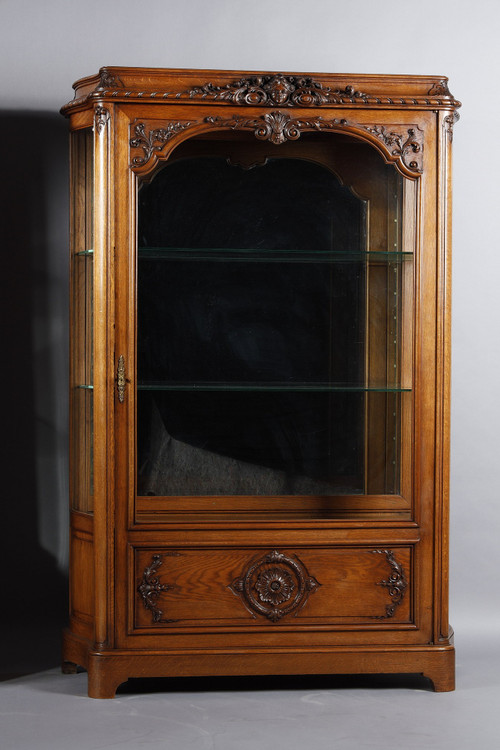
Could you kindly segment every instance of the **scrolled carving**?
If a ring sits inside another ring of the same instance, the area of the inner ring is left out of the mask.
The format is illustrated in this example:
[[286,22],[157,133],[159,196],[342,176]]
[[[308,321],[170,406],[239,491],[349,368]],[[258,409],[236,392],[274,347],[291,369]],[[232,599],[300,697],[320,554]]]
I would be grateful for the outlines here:
[[249,77],[220,86],[214,84],[210,82],[199,87],[195,87],[183,93],[191,98],[208,98],[222,100],[241,105],[264,106],[299,106],[306,107],[337,103],[358,99],[365,101],[368,96],[349,85],[342,89],[333,90],[308,76],[292,76],[279,73],[278,74]]
[[422,173],[423,141],[423,133],[417,126],[413,126],[407,129],[406,133],[400,133],[389,130],[384,125],[372,125],[365,126],[365,130],[376,137],[385,144],[393,157],[400,159],[404,166],[414,173]]
[[392,550],[372,550],[376,554],[384,554],[391,570],[390,574],[388,579],[378,582],[377,585],[386,587],[391,598],[391,603],[386,605],[386,611],[385,615],[378,616],[377,619],[384,619],[393,617],[397,607],[401,604],[408,586],[408,582],[405,575],[402,565],[396,561]]
[[99,73],[99,86],[98,88],[103,90],[115,88],[120,87],[123,85],[119,78],[113,74],[105,68],[102,68]]
[[137,588],[138,592],[142,598],[144,607],[152,613],[152,618],[154,623],[165,622],[172,622],[172,620],[162,620],[163,612],[157,605],[160,594],[173,588],[173,586],[168,584],[162,584],[156,574],[159,568],[162,564],[162,560],[159,554],[152,555],[152,562],[150,566],[146,567],[143,573],[141,582]]
[[110,114],[108,110],[104,107],[99,105],[95,107],[94,117],[95,129],[99,135],[103,130],[110,118]]
[[306,603],[309,595],[321,585],[314,577],[310,576],[303,564],[296,556],[291,557],[274,550],[269,553],[255,560],[241,576],[233,581],[229,587],[236,595],[240,596],[244,604],[253,616],[259,614],[268,618],[271,622],[275,623],[291,613],[297,614]]
[[236,116],[229,118],[218,117],[212,116],[205,118],[205,123],[218,127],[235,129],[252,129],[259,140],[268,140],[278,146],[288,140],[297,140],[300,136],[302,130],[322,130],[347,125],[347,121],[334,118],[327,121],[321,117],[306,119],[292,118],[287,114],[279,111],[275,111],[256,118],[244,118]]
[[147,133],[145,123],[139,123],[135,124],[134,129],[135,136],[129,140],[131,148],[140,148],[143,152],[143,156],[135,156],[132,160],[132,166],[138,167],[143,166],[157,153],[161,151],[165,144],[175,135],[194,124],[192,121],[177,121],[169,122],[165,127],[151,130]]
[[447,81],[444,79],[434,84],[428,92],[428,96],[446,96],[450,97],[452,96],[449,90]]

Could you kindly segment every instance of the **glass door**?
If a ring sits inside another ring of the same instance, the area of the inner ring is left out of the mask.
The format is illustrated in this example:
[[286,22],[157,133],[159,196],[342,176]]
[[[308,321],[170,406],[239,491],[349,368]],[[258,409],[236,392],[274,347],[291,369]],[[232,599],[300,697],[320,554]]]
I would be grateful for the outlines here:
[[402,438],[411,389],[409,368],[403,356],[404,299],[408,292],[413,247],[407,245],[402,228],[404,179],[377,156],[373,187],[362,196],[352,180],[342,179],[342,170],[308,157],[307,151],[281,154],[276,149],[252,162],[247,153],[243,163],[220,144],[195,155],[186,150],[164,165],[138,195],[137,451],[137,494],[145,498],[233,497],[235,511],[242,496],[273,499],[284,496],[323,497],[378,494],[395,495],[401,492]]

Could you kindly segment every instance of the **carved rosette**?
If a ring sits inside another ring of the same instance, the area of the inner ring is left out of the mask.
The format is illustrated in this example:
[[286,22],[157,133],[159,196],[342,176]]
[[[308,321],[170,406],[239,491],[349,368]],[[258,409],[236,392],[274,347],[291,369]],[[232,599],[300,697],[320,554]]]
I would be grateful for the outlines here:
[[304,76],[290,76],[282,74],[271,75],[250,77],[219,86],[209,82],[200,87],[195,87],[183,93],[191,98],[209,98],[215,100],[221,100],[240,105],[275,106],[299,106],[306,107],[366,100],[368,96],[349,85],[342,89],[333,90],[310,77]]
[[242,575],[231,583],[229,587],[236,595],[241,597],[243,603],[253,616],[257,614],[265,617],[275,624],[284,617],[292,613],[297,614],[307,602],[309,595],[315,591],[321,585],[314,577],[310,576],[305,567],[296,556],[291,557],[275,550],[254,561]]
[[136,123],[133,129],[135,134],[130,140],[130,147],[136,149],[142,149],[143,155],[132,157],[132,166],[138,167],[143,166],[149,162],[149,160],[159,153],[167,142],[174,136],[193,125],[193,121],[176,121],[168,123],[165,127],[151,130],[147,133],[145,123]]
[[145,568],[141,581],[137,588],[137,590],[141,597],[145,608],[151,611],[153,622],[157,623],[162,622],[171,622],[162,619],[163,613],[161,609],[157,606],[161,593],[173,589],[173,586],[166,584],[162,584],[156,574],[159,568],[162,564],[162,560],[160,554],[153,554],[151,565]]
[[99,105],[95,107],[94,116],[94,122],[96,131],[99,135],[103,131],[110,117],[109,110]]
[[408,586],[408,582],[405,575],[402,565],[396,561],[392,550],[374,550],[374,554],[384,554],[390,567],[390,573],[389,578],[378,582],[377,585],[387,588],[392,601],[386,607],[386,611],[385,615],[378,616],[377,619],[384,619],[393,617],[397,607],[401,604]]

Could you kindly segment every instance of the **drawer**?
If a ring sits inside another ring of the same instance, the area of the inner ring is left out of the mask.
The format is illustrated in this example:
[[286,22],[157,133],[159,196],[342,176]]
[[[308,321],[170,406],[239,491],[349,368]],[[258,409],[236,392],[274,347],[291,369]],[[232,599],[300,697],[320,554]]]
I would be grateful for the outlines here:
[[380,625],[407,624],[411,622],[411,587],[412,547],[321,547],[293,549],[163,548],[147,547],[133,547],[135,579],[130,582],[129,632],[137,632],[192,628],[275,628],[317,625]]

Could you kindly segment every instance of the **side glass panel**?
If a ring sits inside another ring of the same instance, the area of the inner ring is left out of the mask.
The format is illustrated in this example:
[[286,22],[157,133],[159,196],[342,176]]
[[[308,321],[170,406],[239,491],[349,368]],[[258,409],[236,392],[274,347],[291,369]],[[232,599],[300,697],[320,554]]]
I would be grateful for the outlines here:
[[403,371],[403,291],[412,249],[403,246],[401,223],[404,179],[380,161],[380,179],[373,192],[384,190],[383,198],[363,197],[325,166],[302,158],[269,158],[251,170],[232,163],[223,157],[183,158],[166,165],[139,193],[138,252],[138,330],[137,334],[138,494],[162,496],[238,496],[399,494],[401,482],[401,437],[405,399],[412,389]]
[[91,128],[71,133],[71,171],[73,202],[71,216],[71,267],[72,341],[70,371],[71,452],[72,456],[71,505],[74,510],[92,513],[93,505],[93,134]]

